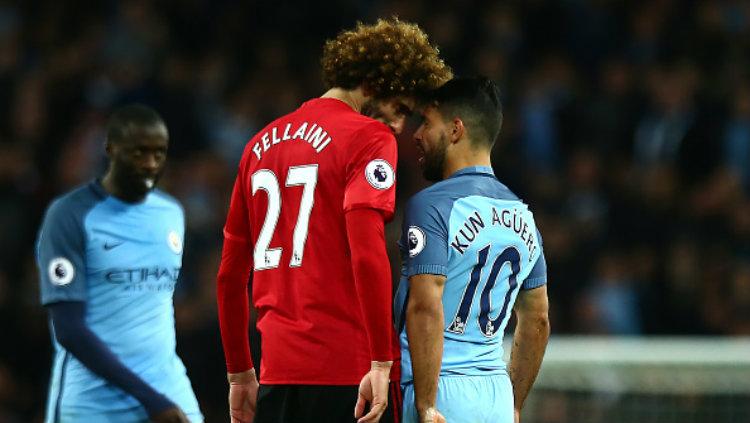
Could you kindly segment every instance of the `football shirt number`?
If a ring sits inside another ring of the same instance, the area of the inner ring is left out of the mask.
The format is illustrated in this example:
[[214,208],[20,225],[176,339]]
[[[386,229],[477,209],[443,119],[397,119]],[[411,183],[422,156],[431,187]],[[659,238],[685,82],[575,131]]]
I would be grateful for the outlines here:
[[[520,253],[513,247],[508,247],[499,254],[493,264],[480,298],[480,310],[478,318],[479,327],[484,336],[489,337],[495,335],[507,314],[511,296],[518,285],[517,276],[520,271]],[[478,251],[478,260],[472,271],[469,282],[460,303],[459,308],[451,324],[447,330],[454,333],[463,334],[466,326],[475,293],[484,268],[486,264],[491,244]],[[492,307],[490,294],[499,274],[505,263],[510,263],[511,273],[508,279],[509,288],[505,296],[503,305],[497,318],[491,319],[489,315]]]
[[[268,199],[268,207],[263,225],[259,234],[254,250],[254,270],[260,270],[271,269],[279,266],[282,252],[281,248],[269,248],[281,211],[281,193],[278,179],[272,171],[263,169],[254,173],[251,178],[253,196],[259,190],[265,191]],[[314,191],[317,183],[318,165],[306,165],[302,166],[293,166],[289,168],[285,185],[287,187],[303,185],[303,190],[298,217],[293,234],[292,245],[292,257],[289,264],[290,267],[300,267],[302,263],[311,212],[314,205]]]

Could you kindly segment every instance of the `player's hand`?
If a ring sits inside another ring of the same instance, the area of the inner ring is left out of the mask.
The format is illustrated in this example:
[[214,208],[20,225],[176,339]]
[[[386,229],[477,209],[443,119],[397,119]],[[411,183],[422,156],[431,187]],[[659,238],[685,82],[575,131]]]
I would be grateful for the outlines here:
[[173,407],[165,410],[151,417],[151,421],[155,423],[190,423],[190,421],[181,410],[177,407]]
[[514,423],[520,423],[520,410],[514,408]]
[[422,412],[419,413],[420,417],[419,423],[446,423],[445,417],[435,408],[431,407]]
[[[358,397],[354,413],[354,417],[358,419],[358,423],[378,423],[387,406],[388,402],[388,391],[390,380],[390,372],[393,361],[381,362],[374,361],[370,371],[363,378],[359,386]],[[370,404],[369,412],[362,417],[367,403]]]
[[252,423],[255,414],[258,390],[259,386],[254,369],[249,370],[241,373],[228,374],[229,388],[229,395],[228,397],[231,423]]

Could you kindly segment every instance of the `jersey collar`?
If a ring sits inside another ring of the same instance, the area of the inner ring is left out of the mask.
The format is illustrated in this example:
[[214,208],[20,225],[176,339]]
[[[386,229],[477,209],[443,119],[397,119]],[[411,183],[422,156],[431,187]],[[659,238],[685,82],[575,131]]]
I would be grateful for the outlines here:
[[469,166],[471,167],[466,167],[459,170],[453,173],[449,178],[453,178],[464,175],[471,174],[479,174],[490,175],[494,176],[494,172],[492,168],[488,166]]

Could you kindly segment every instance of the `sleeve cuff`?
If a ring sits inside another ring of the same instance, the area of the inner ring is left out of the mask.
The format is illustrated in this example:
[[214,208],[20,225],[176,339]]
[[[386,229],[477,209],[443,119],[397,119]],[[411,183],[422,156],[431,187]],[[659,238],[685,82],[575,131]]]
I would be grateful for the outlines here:
[[523,283],[521,289],[526,290],[528,290],[540,287],[546,284],[547,280],[546,276],[541,276],[543,277],[532,278],[526,279]]
[[407,278],[418,274],[433,274],[438,275],[447,276],[447,266],[434,264],[423,264],[419,265],[415,265],[408,267],[407,272]]
[[41,303],[44,307],[55,303],[64,302],[85,302],[87,299],[87,295],[80,293],[64,293],[58,292],[51,295],[46,295],[41,299]]

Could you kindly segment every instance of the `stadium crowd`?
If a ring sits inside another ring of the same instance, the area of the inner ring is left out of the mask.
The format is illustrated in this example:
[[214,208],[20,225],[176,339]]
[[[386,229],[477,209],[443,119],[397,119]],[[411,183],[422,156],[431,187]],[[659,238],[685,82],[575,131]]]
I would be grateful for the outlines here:
[[[356,21],[394,15],[420,24],[440,47],[445,59],[459,75],[484,74],[502,84],[506,119],[492,159],[497,176],[531,206],[545,241],[553,334],[637,334],[750,335],[750,4],[740,0],[692,0],[442,1],[333,0],[321,5],[310,2],[156,1],[138,0],[91,2],[69,1],[0,2],[0,307],[4,340],[0,349],[0,422],[34,422],[42,419],[51,355],[46,313],[40,305],[33,253],[36,234],[45,206],[55,196],[102,173],[104,124],[113,108],[132,101],[151,105],[164,116],[170,132],[170,157],[161,187],[184,202],[187,220],[185,260],[176,297],[178,347],[209,423],[225,416],[224,365],[215,310],[215,280],[229,195],[245,141],[270,120],[323,93],[318,62],[323,41]],[[426,184],[417,170],[411,136],[415,123],[399,138],[398,207]],[[399,270],[396,243],[402,218],[398,215],[387,228],[394,276]]]

